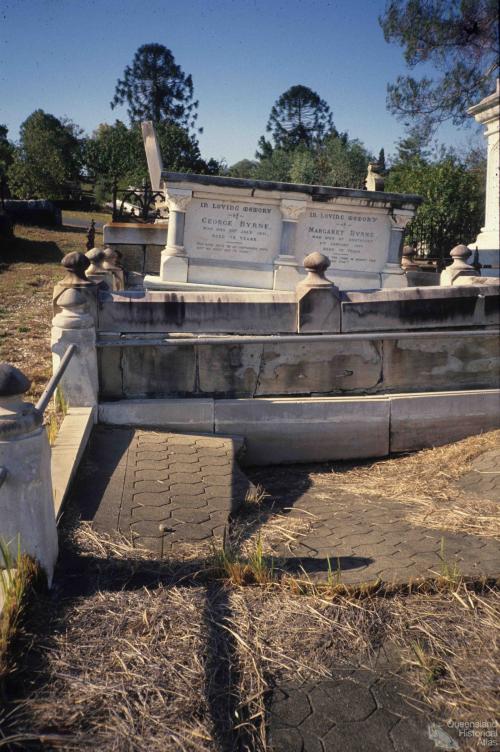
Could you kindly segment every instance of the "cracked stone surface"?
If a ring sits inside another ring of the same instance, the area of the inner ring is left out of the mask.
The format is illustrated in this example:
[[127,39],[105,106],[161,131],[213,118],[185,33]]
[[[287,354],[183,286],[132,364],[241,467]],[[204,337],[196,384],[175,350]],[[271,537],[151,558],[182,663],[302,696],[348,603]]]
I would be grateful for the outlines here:
[[119,531],[133,540],[134,544],[150,549],[160,556],[169,555],[175,551],[176,544],[209,542],[221,538],[230,515],[235,512],[253,486],[239,468],[235,458],[242,442],[226,437],[188,435],[169,432],[116,427],[99,426],[94,429],[89,447],[80,467],[73,490],[84,519],[92,519],[96,529],[105,532]]
[[270,752],[430,752],[436,749],[434,741],[437,732],[442,743],[448,741],[449,746],[440,748],[459,749],[456,732],[450,730],[442,719],[436,719],[423,710],[412,695],[410,687],[397,676],[388,672],[364,669],[362,682],[357,677],[357,668],[350,673],[342,671],[333,672],[332,679],[280,685],[273,690],[268,712],[268,736]]

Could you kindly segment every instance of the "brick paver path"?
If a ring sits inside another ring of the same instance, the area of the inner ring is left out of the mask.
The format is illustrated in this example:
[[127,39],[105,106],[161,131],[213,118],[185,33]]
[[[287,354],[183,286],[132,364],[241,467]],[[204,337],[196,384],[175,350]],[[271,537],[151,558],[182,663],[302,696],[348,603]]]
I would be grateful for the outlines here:
[[428,710],[424,712],[421,705],[412,695],[410,687],[396,676],[366,669],[354,669],[350,672],[333,672],[334,679],[282,685],[273,692],[268,718],[270,752],[433,752],[437,749],[457,750],[465,748],[457,741],[457,732],[449,729],[446,722],[432,717]]
[[[73,489],[73,497],[84,518],[93,520],[96,529],[110,532],[117,529],[160,556],[175,555],[180,543],[204,543],[221,538],[225,527],[232,523],[249,490],[256,491],[235,460],[241,444],[230,438],[188,435],[100,426],[95,429]],[[312,523],[309,532],[287,546],[276,549],[284,567],[320,579],[339,566],[339,581],[350,585],[380,578],[386,582],[401,581],[442,572],[445,565],[457,564],[463,575],[500,575],[500,548],[495,540],[415,525],[407,519],[408,504],[342,492],[332,483],[311,483],[310,468],[293,466],[247,470],[250,477],[265,488],[282,513],[305,516]],[[284,684],[274,688],[268,707],[267,726],[271,752],[429,752],[436,749],[463,749],[446,723],[424,711],[389,659],[385,664],[380,653],[373,668],[356,666],[333,669],[329,679]],[[489,498],[498,498],[500,449],[486,453],[475,461],[472,471],[460,481],[463,487]]]
[[472,462],[472,470],[459,480],[459,486],[463,489],[473,494],[489,499],[500,502],[500,445],[497,449],[491,450],[483,453]]
[[162,556],[174,553],[179,543],[193,543],[221,539],[230,514],[235,512],[252,486],[235,461],[235,456],[241,447],[241,442],[231,438],[175,434],[170,432],[98,426],[93,433],[89,449],[80,467],[74,491],[78,505],[85,518],[93,519],[95,529],[106,532],[119,531],[141,546],[149,549]]
[[406,582],[411,578],[443,573],[446,566],[457,565],[463,575],[500,574],[500,546],[494,540],[418,526],[407,521],[406,516],[407,507],[403,504],[371,500],[367,501],[366,497],[349,496],[338,499],[323,499],[319,502],[309,493],[295,504],[295,510],[303,510],[315,515],[311,532],[298,543],[290,547],[293,555],[306,560],[305,569],[314,577],[326,576],[329,561],[333,571],[339,566],[341,581],[348,584],[381,579],[386,582]]
[[[273,498],[279,507],[290,510],[288,514],[301,515],[311,522],[311,531],[296,542],[276,549],[276,555],[284,558],[286,567],[300,573],[304,569],[311,579],[326,579],[329,568],[334,571],[340,568],[339,577],[342,583],[353,584],[380,579],[386,582],[407,582],[411,579],[445,573],[445,569],[456,564],[463,575],[500,576],[500,546],[495,539],[430,528],[414,524],[407,519],[408,504],[352,494],[336,490],[333,478],[331,485],[311,485],[308,476],[308,469],[294,466],[287,468],[260,469],[249,472],[255,483],[261,483]],[[440,556],[444,550],[444,562]]]

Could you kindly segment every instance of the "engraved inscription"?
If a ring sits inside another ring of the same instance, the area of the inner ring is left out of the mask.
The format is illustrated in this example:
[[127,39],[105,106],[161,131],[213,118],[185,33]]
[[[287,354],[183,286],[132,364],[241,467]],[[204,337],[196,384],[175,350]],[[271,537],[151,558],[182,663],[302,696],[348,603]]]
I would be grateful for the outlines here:
[[299,247],[303,257],[314,251],[318,251],[330,257],[332,269],[360,271],[380,271],[386,262],[390,229],[387,215],[368,213],[358,213],[347,210],[310,210],[299,226]]
[[191,256],[216,260],[235,260],[245,262],[270,263],[277,254],[281,221],[281,215],[278,207],[221,200],[209,200],[193,199],[188,210],[185,235],[185,246]]

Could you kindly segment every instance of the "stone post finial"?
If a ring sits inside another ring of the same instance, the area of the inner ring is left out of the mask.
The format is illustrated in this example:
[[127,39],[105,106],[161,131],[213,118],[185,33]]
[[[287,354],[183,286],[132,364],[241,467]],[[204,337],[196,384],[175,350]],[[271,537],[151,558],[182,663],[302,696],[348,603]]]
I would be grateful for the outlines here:
[[338,289],[331,281],[326,278],[325,273],[331,263],[328,257],[318,252],[313,252],[304,259],[303,265],[307,272],[307,277],[296,286],[297,308],[297,332],[302,333],[317,333],[340,332],[340,293]]
[[125,289],[125,277],[124,270],[120,262],[122,254],[118,251],[109,247],[103,249],[104,257],[102,267],[107,273],[111,273],[113,278],[113,289],[117,291]]
[[414,247],[410,245],[406,245],[403,247],[402,254],[401,266],[405,271],[412,270],[418,270],[418,265],[414,263],[414,258],[416,254],[416,251]]
[[103,272],[103,269],[102,265],[104,261],[105,257],[103,249],[93,247],[85,254],[86,258],[90,261],[88,268],[86,270],[86,275],[91,274],[98,274]]
[[74,344],[77,348],[62,377],[60,384],[60,388],[66,400],[71,407],[97,406],[98,380],[96,342],[96,334],[93,317],[89,312],[89,303],[85,288],[69,287],[59,295],[57,303],[60,310],[52,320],[51,346],[53,357],[53,371],[56,372],[60,362],[70,344]]
[[63,291],[59,297],[57,302],[61,311],[53,318],[53,325],[66,329],[86,329],[93,326],[94,322],[92,317],[88,311],[88,305],[86,295],[75,287],[70,287]]
[[450,251],[450,255],[455,263],[458,259],[458,261],[465,262],[470,256],[472,252],[467,246],[461,244],[456,246]]
[[13,396],[25,393],[31,387],[31,382],[24,374],[21,370],[7,363],[0,363],[0,398]]
[[22,434],[28,434],[42,424],[42,416],[31,403],[24,402],[22,396],[27,392],[31,385],[31,381],[16,367],[7,363],[0,363],[0,441]]
[[62,282],[65,287],[72,286],[92,285],[93,283],[87,279],[85,273],[90,265],[90,261],[85,254],[75,251],[65,255],[61,261],[61,265],[66,269],[66,275],[61,282]]
[[325,287],[334,287],[333,283],[325,277],[325,273],[331,264],[330,259],[326,256],[318,252],[313,252],[304,258],[303,265],[308,274],[306,278],[297,285],[297,289],[309,289]]
[[461,277],[480,276],[479,272],[471,265],[467,261],[472,252],[467,246],[461,244],[456,246],[450,251],[450,255],[453,259],[452,264],[447,267],[441,272],[440,281],[440,286],[457,284],[456,280]]

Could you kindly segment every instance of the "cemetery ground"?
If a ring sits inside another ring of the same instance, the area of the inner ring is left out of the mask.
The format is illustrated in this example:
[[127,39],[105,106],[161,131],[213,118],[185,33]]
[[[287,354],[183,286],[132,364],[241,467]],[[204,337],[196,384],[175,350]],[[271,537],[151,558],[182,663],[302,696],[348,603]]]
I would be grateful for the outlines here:
[[[0,686],[0,749],[248,751],[307,752],[457,749],[496,749],[498,738],[494,719],[500,717],[498,686],[500,603],[497,554],[499,533],[498,430],[439,448],[378,461],[245,469],[254,486],[239,511],[230,518],[223,543],[186,542],[161,559],[114,531],[99,531],[82,518],[74,497],[69,500],[60,526],[61,555],[52,590],[28,599],[6,656]],[[86,232],[17,227],[15,240],[2,254],[0,275],[2,356],[34,379],[29,399],[37,399],[51,373],[49,341],[52,287],[61,274],[59,260],[66,252],[84,249]],[[376,572],[355,577],[349,568],[346,544],[360,559],[381,545],[380,558],[393,574],[379,579]],[[486,570],[475,575],[468,569],[468,551],[481,552]],[[94,486],[91,478],[86,490],[91,499]],[[442,542],[436,559],[435,541]]]

